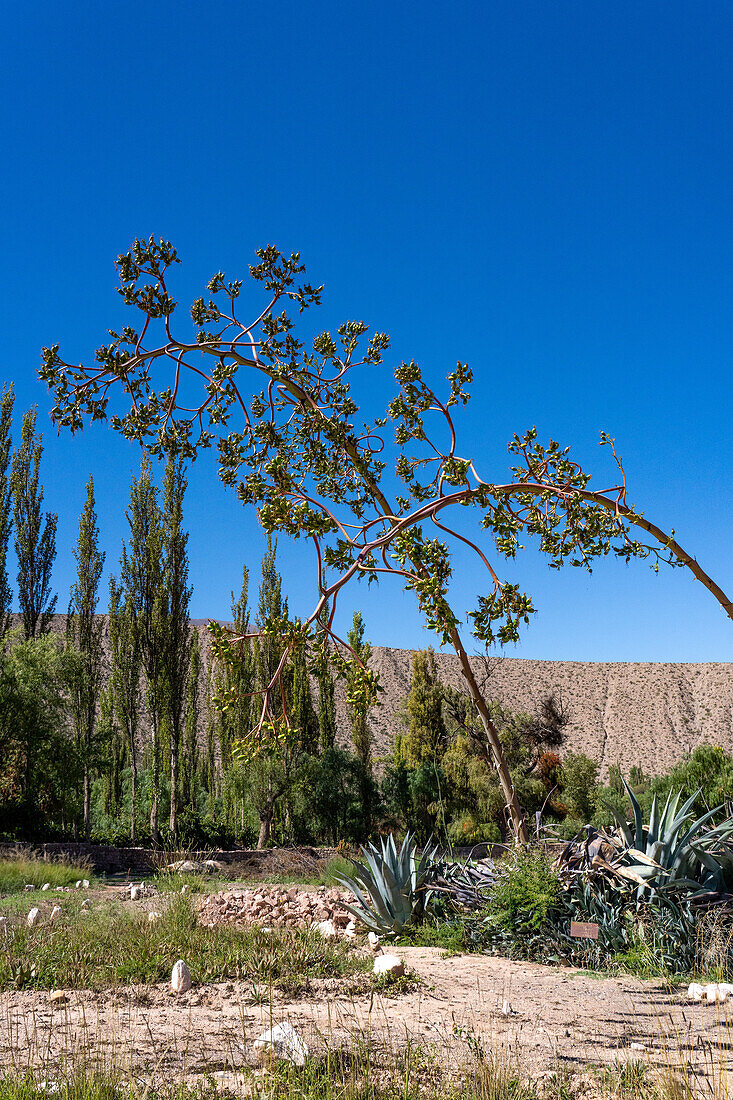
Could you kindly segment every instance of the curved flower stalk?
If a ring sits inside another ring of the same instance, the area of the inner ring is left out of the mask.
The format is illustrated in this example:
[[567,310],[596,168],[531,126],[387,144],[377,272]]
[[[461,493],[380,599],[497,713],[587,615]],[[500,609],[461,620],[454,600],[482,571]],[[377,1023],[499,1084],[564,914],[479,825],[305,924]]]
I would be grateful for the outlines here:
[[[169,271],[180,260],[170,241],[138,240],[117,262],[122,300],[138,312],[139,324],[112,331],[88,367],[64,362],[56,344],[43,349],[40,376],[55,392],[54,421],[76,432],[88,421],[105,421],[155,455],[172,454],[193,460],[199,451],[217,445],[220,479],[257,510],[263,529],[309,540],[314,550],[316,598],[304,621],[267,622],[261,627],[282,639],[282,660],[264,691],[258,721],[246,740],[255,752],[294,736],[284,703],[281,677],[295,649],[305,645],[312,662],[329,661],[341,676],[351,668],[349,703],[364,708],[374,700],[377,682],[333,627],[339,594],[352,580],[394,578],[415,595],[428,627],[455,650],[482,726],[481,748],[497,770],[515,835],[526,841],[527,830],[495,725],[475,678],[450,600],[451,546],[468,545],[484,572],[488,591],[471,615],[473,633],[483,644],[514,642],[534,611],[531,598],[503,576],[498,560],[513,560],[525,535],[534,536],[555,569],[567,563],[590,570],[597,557],[643,558],[689,568],[733,618],[732,602],[683,548],[628,503],[625,473],[610,437],[601,435],[614,457],[615,483],[600,491],[590,489],[590,478],[558,443],[539,444],[534,427],[508,444],[515,461],[509,481],[481,477],[473,459],[460,454],[454,410],[468,402],[472,371],[460,362],[448,376],[448,394],[440,399],[415,362],[399,364],[394,373],[397,391],[384,416],[360,424],[356,384],[371,391],[390,338],[353,320],[304,342],[292,316],[320,303],[322,289],[306,282],[298,253],[287,256],[270,246],[260,250],[249,274],[266,294],[250,321],[240,315],[242,281],[217,273],[190,309],[191,327],[185,336],[172,328],[177,304],[168,287]],[[493,563],[483,547],[450,524],[457,506],[474,509],[498,559]],[[235,660],[244,638],[216,631],[215,648],[221,660]],[[394,496],[385,485],[389,423],[393,424],[393,472],[401,488]],[[652,541],[633,538],[636,528]]]

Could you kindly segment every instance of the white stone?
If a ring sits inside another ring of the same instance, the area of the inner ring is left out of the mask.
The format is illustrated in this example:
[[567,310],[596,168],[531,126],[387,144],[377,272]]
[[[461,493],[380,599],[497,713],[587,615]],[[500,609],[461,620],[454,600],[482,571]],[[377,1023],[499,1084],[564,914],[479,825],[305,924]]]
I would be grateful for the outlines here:
[[28,927],[34,927],[38,921],[40,915],[40,911],[38,907],[33,907],[29,912],[27,916],[27,923]]
[[320,934],[324,938],[332,938],[337,935],[335,926],[332,920],[324,920],[316,922],[311,925],[311,930]]
[[7,917],[3,916],[0,916],[0,931],[4,931],[7,936],[8,930],[8,924]]
[[171,981],[171,987],[174,992],[179,993],[185,992],[191,989],[192,983],[190,971],[184,960],[178,960],[175,964],[172,970]]
[[35,890],[36,888],[34,884],[26,884],[23,889],[27,892],[31,892]]
[[352,919],[346,926],[343,933],[346,938],[352,939],[356,937],[356,926],[354,921]]
[[50,888],[50,883],[45,883],[41,886],[42,891],[48,891]]
[[81,909],[85,911],[90,910],[92,906],[92,902],[89,898],[85,898],[81,905]]
[[55,905],[52,909],[49,918],[49,923],[53,924],[59,919],[62,913],[61,906]]
[[162,918],[162,913],[155,911],[150,911],[147,918],[149,923],[154,923],[158,921]]
[[268,1061],[272,1058],[285,1060],[297,1066],[303,1066],[309,1055],[309,1048],[303,1039],[289,1023],[283,1022],[265,1032],[253,1043],[253,1047],[261,1061]]
[[82,887],[84,890],[88,890],[90,885],[90,884],[89,880],[84,879],[83,881],[82,879]]
[[387,975],[393,977],[397,977],[404,974],[404,965],[401,959],[395,955],[389,954],[383,954],[374,959],[373,970],[374,975]]
[[704,990],[702,985],[698,983],[691,983],[688,987],[687,996],[688,1000],[695,1002],[701,1002],[704,995]]
[[81,889],[83,880],[77,880],[75,884],[75,888],[77,889]]
[[635,1051],[642,1052],[646,1050],[646,1048],[644,1044],[637,1042],[630,1042],[630,1050]]
[[706,999],[708,1003],[715,1003],[718,999],[718,990],[717,983],[710,983],[706,985],[704,990]]
[[130,900],[135,901],[140,900],[143,894],[142,888],[137,885],[133,885],[130,889]]
[[183,884],[181,888],[181,894],[185,894],[189,892],[190,892],[190,885],[188,884]]
[[375,932],[371,931],[368,934],[368,940],[370,948],[375,954],[382,954],[381,942],[379,936]]

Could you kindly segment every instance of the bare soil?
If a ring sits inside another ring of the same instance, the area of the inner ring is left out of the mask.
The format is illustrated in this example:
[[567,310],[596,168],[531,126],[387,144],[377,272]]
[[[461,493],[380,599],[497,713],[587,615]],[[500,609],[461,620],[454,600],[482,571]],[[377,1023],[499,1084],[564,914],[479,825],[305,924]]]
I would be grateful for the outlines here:
[[688,1005],[683,991],[660,983],[621,978],[597,978],[580,972],[481,956],[446,956],[439,948],[399,948],[400,956],[420,981],[408,984],[408,992],[363,990],[334,980],[313,982],[307,993],[295,1000],[238,982],[201,985],[177,997],[162,985],[97,992],[69,992],[64,1003],[52,1003],[48,992],[6,992],[0,996],[0,1065],[20,1067],[33,1063],[47,1069],[78,1055],[123,1066],[136,1075],[154,1073],[166,1078],[242,1069],[254,1063],[251,1042],[274,1023],[286,1020],[301,1031],[314,1052],[367,1037],[377,1048],[398,1049],[413,1041],[429,1045],[444,1064],[459,1064],[474,1039],[481,1042],[486,1050],[521,1063],[535,1075],[565,1066],[574,1069],[640,1059],[662,1066],[686,1063],[702,1076],[713,1068],[730,1073],[729,1029],[733,1018],[725,1006]]

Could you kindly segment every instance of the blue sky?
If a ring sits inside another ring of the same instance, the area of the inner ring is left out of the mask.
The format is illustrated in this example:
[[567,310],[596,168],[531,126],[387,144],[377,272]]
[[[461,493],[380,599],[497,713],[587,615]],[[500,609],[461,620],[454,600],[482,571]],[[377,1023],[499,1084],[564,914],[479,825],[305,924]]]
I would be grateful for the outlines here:
[[[319,328],[356,316],[393,335],[392,351],[373,388],[379,407],[391,397],[390,364],[415,357],[436,382],[461,359],[475,369],[474,398],[459,421],[463,445],[491,481],[505,477],[507,439],[535,423],[541,435],[568,442],[602,485],[613,475],[597,432],[613,434],[625,462],[632,501],[694,553],[723,588],[733,589],[733,486],[729,458],[733,337],[732,94],[733,10],[728,2],[562,3],[214,3],[16,4],[5,13],[0,75],[2,156],[0,174],[4,378],[15,380],[19,409],[36,402],[45,432],[46,504],[60,515],[55,582],[64,608],[73,571],[71,552],[88,473],[95,474],[103,545],[111,568],[119,557],[129,479],[140,461],[133,448],[103,428],[57,438],[47,418],[52,401],[35,377],[41,345],[58,341],[70,361],[84,360],[126,314],[115,293],[114,257],[137,236],[164,236],[176,243],[184,262],[176,277],[177,296],[187,306],[217,269],[244,275],[256,247],[268,242],[301,251],[313,281],[327,284]],[[706,592],[679,569],[655,576],[645,564],[604,563],[590,577],[573,569],[557,575],[534,553],[501,572],[531,592],[539,612],[511,656],[584,660],[733,660],[733,626]],[[257,525],[213,479],[212,463],[192,469],[187,504],[195,617],[224,616],[244,561],[255,571],[264,545]],[[392,586],[355,590],[343,604],[343,619],[361,605],[373,643],[413,647],[430,642],[411,599]],[[293,606],[305,611],[311,593],[308,551],[281,544],[281,563]],[[453,596],[459,611],[472,607],[483,580],[467,559],[458,558]]]

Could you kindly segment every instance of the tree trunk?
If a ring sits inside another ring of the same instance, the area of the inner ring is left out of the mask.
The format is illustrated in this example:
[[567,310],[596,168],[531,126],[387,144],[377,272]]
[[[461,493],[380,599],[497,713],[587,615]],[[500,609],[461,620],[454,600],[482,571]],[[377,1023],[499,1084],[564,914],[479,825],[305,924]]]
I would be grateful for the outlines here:
[[170,745],[170,805],[169,828],[172,836],[175,838],[177,834],[177,820],[178,798],[179,774],[179,754],[178,737],[175,731],[171,730]]
[[132,773],[131,792],[131,816],[130,837],[132,847],[136,846],[137,835],[136,832],[136,816],[137,794],[137,763],[134,743],[131,737],[130,749],[131,751],[131,769]]
[[260,814],[260,829],[257,846],[258,851],[264,849],[269,841],[271,833],[272,824],[274,809],[274,805],[271,801]]
[[83,779],[83,801],[84,799],[83,812],[84,838],[88,839],[91,831],[91,785],[89,765],[85,760]]
[[159,843],[160,836],[159,831],[159,777],[160,767],[157,723],[154,718],[152,725],[151,788],[151,798],[150,821],[151,840],[154,845]]
[[498,731],[491,718],[489,710],[477,683],[467,655],[457,631],[454,628],[451,632],[451,641],[461,664],[462,672],[477,710],[490,747],[492,762],[497,771],[509,814],[516,842],[526,844],[529,840],[526,822],[519,803],[502,747]]

